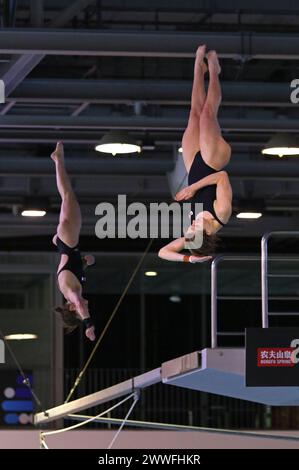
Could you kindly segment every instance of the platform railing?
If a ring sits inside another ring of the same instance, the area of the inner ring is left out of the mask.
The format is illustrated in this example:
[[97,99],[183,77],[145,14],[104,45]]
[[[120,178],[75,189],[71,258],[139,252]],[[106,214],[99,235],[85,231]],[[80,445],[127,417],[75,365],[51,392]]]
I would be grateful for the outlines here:
[[[217,283],[218,279],[218,266],[220,262],[231,261],[239,261],[243,262],[254,261],[261,261],[261,294],[258,298],[262,300],[262,327],[267,329],[269,315],[277,316],[282,314],[293,315],[299,315],[298,313],[292,312],[268,312],[268,305],[269,298],[268,289],[268,277],[274,274],[269,274],[268,269],[268,261],[286,261],[299,262],[299,257],[282,256],[268,256],[268,241],[271,236],[294,236],[299,237],[299,231],[297,232],[272,232],[264,235],[262,239],[262,249],[261,256],[237,255],[220,255],[214,258],[211,265],[211,348],[217,348],[218,342],[218,336],[240,336],[246,334],[243,332],[222,332],[218,331],[218,306],[217,301],[222,297],[218,295],[218,288]],[[299,268],[298,270],[298,274],[278,274],[274,276],[282,277],[299,277]],[[284,296],[280,300],[288,299],[288,296]]]
[[[268,271],[268,259],[269,261],[268,252],[268,242],[270,238],[286,237],[289,238],[299,238],[299,231],[277,231],[264,234],[261,241],[261,279],[262,301],[262,328],[268,328],[269,324],[269,306],[268,283],[268,279],[271,275]],[[299,269],[297,275],[287,275],[289,277],[297,277],[299,273]],[[280,277],[285,277],[287,276],[282,274],[281,273]],[[296,258],[292,258],[291,261],[296,261]],[[278,313],[276,311],[276,316]],[[287,258],[284,258],[285,261]]]
[[227,261],[260,261],[260,256],[222,255],[218,255],[220,256],[215,257],[211,265],[211,348],[217,348],[218,342],[218,336],[223,335],[235,336],[236,335],[243,335],[243,332],[228,332],[222,333],[218,331],[218,317],[217,313],[218,311],[218,307],[217,302],[219,297],[218,296],[217,282],[218,274],[218,266],[220,262]]

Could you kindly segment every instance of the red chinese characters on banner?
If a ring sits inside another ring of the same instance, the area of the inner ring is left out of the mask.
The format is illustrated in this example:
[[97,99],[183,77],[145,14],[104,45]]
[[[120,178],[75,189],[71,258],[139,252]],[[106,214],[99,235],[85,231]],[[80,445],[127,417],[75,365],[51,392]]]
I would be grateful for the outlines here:
[[257,367],[292,367],[296,364],[291,360],[291,355],[295,348],[289,347],[272,347],[268,348],[257,348]]

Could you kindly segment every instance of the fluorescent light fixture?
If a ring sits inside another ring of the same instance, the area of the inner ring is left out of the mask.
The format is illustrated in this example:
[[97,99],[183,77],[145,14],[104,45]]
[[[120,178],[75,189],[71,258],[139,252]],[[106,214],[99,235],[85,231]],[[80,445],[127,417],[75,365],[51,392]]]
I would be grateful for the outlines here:
[[5,336],[5,339],[8,340],[27,340],[36,339],[39,337],[35,334],[25,333],[18,333],[14,334],[10,334]]
[[158,276],[156,275],[159,274],[155,271],[146,271],[145,274],[145,276],[152,277]]
[[249,197],[251,198],[243,199],[239,199],[236,204],[237,208],[236,209],[236,217],[240,219],[256,219],[261,218],[265,210],[265,204],[263,199],[253,198]]
[[23,199],[23,201],[21,209],[21,215],[25,217],[42,217],[46,215],[47,209],[49,205],[49,199],[42,196],[28,196]]
[[174,303],[180,303],[181,301],[181,297],[178,295],[171,295],[169,298],[170,301]]
[[114,155],[119,154],[125,154],[138,152],[139,154],[141,151],[141,146],[137,144],[135,140],[126,133],[118,131],[112,131],[107,134],[103,136],[98,145],[96,145],[95,150],[97,151]]
[[154,141],[147,136],[145,136],[142,141],[142,150],[148,150],[150,151],[155,150],[156,146]]
[[44,210],[22,210],[21,215],[27,217],[42,217],[46,215],[46,211]]
[[262,213],[258,212],[239,212],[236,217],[242,219],[257,219],[261,217],[262,217]]
[[262,151],[262,154],[269,155],[280,156],[278,157],[299,155],[299,141],[297,137],[292,134],[277,134],[272,137],[267,143]]

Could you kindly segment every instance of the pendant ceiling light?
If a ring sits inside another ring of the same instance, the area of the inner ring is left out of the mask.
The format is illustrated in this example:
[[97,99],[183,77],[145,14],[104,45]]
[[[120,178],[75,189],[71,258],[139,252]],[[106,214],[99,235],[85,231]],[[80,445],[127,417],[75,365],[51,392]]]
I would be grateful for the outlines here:
[[24,198],[23,203],[21,209],[21,215],[27,217],[41,217],[45,216],[49,207],[49,202],[47,198],[39,196],[30,196]]
[[295,135],[291,134],[277,134],[272,137],[267,143],[262,151],[262,154],[278,156],[281,157],[286,156],[290,156],[299,155],[299,139]]
[[107,153],[114,155],[119,154],[126,154],[130,153],[141,152],[141,146],[137,144],[135,140],[126,133],[119,131],[111,131],[102,137],[98,145],[96,145],[95,150],[100,152]]
[[240,219],[257,219],[261,217],[262,217],[265,207],[264,201],[260,199],[255,199],[249,198],[247,199],[239,200],[237,203],[237,210],[236,217]]

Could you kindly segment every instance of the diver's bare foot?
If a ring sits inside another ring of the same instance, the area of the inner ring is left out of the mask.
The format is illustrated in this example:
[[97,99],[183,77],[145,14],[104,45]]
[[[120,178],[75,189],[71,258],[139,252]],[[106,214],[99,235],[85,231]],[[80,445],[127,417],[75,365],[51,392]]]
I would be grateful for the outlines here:
[[55,163],[58,163],[58,161],[64,162],[64,151],[63,144],[62,142],[58,142],[54,151],[51,155],[51,157]]
[[217,54],[215,50],[212,50],[207,53],[207,54],[209,70],[210,74],[212,72],[219,74],[221,73],[221,68],[219,63]]
[[205,44],[200,46],[197,49],[196,53],[196,57],[199,61],[203,61],[204,56],[205,56],[206,49],[206,45]]
[[201,45],[203,46],[199,46],[196,52],[196,61],[195,66],[200,68],[204,74],[206,73],[208,69],[207,66],[204,61],[205,53],[206,49],[206,45]]
[[92,341],[95,341],[96,337],[95,334],[95,330],[94,326],[91,326],[85,330],[85,334],[88,339]]

